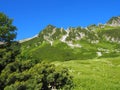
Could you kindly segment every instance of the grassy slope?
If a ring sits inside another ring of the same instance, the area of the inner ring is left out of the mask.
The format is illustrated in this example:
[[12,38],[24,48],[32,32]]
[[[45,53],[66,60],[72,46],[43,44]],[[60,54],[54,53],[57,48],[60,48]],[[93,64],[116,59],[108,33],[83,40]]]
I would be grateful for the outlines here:
[[[102,54],[102,56],[98,58],[102,58],[115,57],[120,56],[120,44],[119,44],[115,42],[111,42],[110,43],[111,39],[116,39],[114,40],[120,41],[120,27],[116,27],[106,26],[103,28],[96,27],[95,31],[99,38],[95,37],[93,37],[95,33],[92,32],[90,33],[87,31],[83,29],[74,30],[74,28],[71,32],[71,34],[74,34],[71,37],[76,35],[77,34],[72,32],[74,31],[87,33],[85,38],[81,39],[83,40],[74,41],[75,44],[79,44],[78,43],[83,47],[81,48],[75,48],[73,49],[67,46],[67,44],[60,42],[59,39],[55,39],[53,38],[54,41],[53,46],[52,46],[43,40],[43,35],[46,34],[44,35],[48,34],[48,31],[50,32],[51,30],[43,31],[45,33],[40,34],[41,36],[42,37],[37,37],[29,41],[22,43],[21,47],[22,55],[22,56],[29,57],[29,56],[35,58],[42,60],[50,60],[48,61],[60,60],[65,61],[65,60],[82,59],[90,59],[98,57],[97,53],[95,52],[101,52]],[[96,44],[88,42],[88,39],[92,40],[94,38],[96,41],[98,38],[99,42],[99,43]],[[105,38],[105,36],[110,38],[110,41],[107,41]],[[102,49],[103,50],[98,50],[98,49]],[[57,36],[59,35],[54,35]],[[61,33],[60,35],[62,35]]]
[[[41,41],[40,40],[38,37],[36,40],[36,38],[30,41],[26,42],[22,44],[22,55],[28,56],[32,56],[33,58],[37,58],[42,60],[51,62],[57,65],[68,67],[69,71],[70,69],[70,73],[74,78],[74,82],[76,85],[74,89],[75,90],[119,90],[120,88],[120,65],[120,57],[116,58],[113,58],[119,56],[120,56],[120,52],[117,52],[117,53],[113,50],[118,49],[116,50],[120,51],[120,44],[118,44],[114,42],[109,42],[105,40],[103,35],[105,35],[113,37],[118,39],[119,41],[120,39],[120,27],[115,28],[107,26],[108,27],[103,28],[103,30],[99,29],[97,30],[98,34],[101,38],[100,41],[101,39],[100,43],[96,44],[91,44],[83,40],[76,42],[83,46],[82,48],[76,48],[72,49],[65,44],[64,43],[60,43],[54,44],[52,47],[48,44],[42,43],[36,43]],[[101,59],[89,59],[91,58],[97,58],[96,52],[98,52],[98,48],[109,50],[109,53],[105,53],[104,51],[100,51],[103,53],[103,56],[98,58],[103,58]],[[81,60],[71,60],[72,59],[83,59]],[[64,61],[66,60],[70,60],[72,61]],[[84,59],[88,59],[90,60],[83,60]],[[26,47],[31,46],[28,48]],[[35,45],[38,44],[38,46]],[[110,57],[112,58],[109,58]]]
[[97,53],[95,52],[99,52],[98,49],[99,48],[106,49],[104,50],[109,50],[109,53],[105,53],[104,51],[100,51],[103,53],[103,56],[98,58],[111,57],[115,57],[120,56],[120,55],[119,51],[118,53],[115,53],[115,51],[112,51],[116,49],[119,50],[119,47],[117,46],[120,46],[115,43],[105,42],[101,42],[97,44],[91,44],[85,41],[80,41],[80,45],[84,46],[81,48],[72,48],[68,47],[65,43],[58,42],[60,43],[55,44],[52,46],[49,44],[43,44],[36,47],[34,44],[29,48],[26,47],[28,46],[22,45],[21,52],[22,50],[22,55],[27,57],[30,56],[34,58],[41,59],[39,60],[44,60],[44,61],[46,60],[53,61],[57,60],[55,61],[60,60],[64,61],[66,60],[81,59],[90,59],[95,58],[97,57]]
[[85,60],[74,60],[62,62],[57,61],[55,62],[51,62],[57,65],[68,67],[69,70],[71,75],[74,77],[74,82],[76,86],[75,86],[74,90],[119,90],[120,88],[120,76],[119,78],[120,74],[120,57],[116,58],[109,58],[101,59]]

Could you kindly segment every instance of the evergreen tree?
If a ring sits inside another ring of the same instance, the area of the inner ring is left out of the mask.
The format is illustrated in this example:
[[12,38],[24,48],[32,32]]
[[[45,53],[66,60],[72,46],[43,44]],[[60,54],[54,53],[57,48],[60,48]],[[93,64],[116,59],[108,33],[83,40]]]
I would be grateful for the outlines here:
[[19,44],[16,42],[14,42],[14,40],[16,36],[16,30],[17,28],[11,23],[14,21],[5,15],[6,14],[0,13],[0,74],[1,72],[5,67],[7,64],[14,61],[16,54],[17,56],[18,51],[15,46]]

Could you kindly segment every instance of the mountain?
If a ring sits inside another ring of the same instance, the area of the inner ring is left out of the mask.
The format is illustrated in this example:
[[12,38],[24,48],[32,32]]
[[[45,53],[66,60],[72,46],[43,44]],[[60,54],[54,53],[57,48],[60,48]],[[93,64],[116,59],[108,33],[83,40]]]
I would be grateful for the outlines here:
[[25,58],[33,57],[34,58],[42,60],[54,61],[55,60],[61,60],[65,61],[66,60],[85,59],[97,58],[110,57],[116,57],[120,55],[120,23],[119,21],[120,17],[116,17],[118,18],[111,18],[105,25],[103,24],[96,25],[94,24],[89,26],[85,28],[80,27],[70,27],[66,30],[63,28],[58,28],[52,25],[49,25],[44,29],[36,36],[32,38],[25,40],[21,43],[21,49],[22,53],[21,56],[23,56]]
[[108,25],[113,26],[120,26],[120,16],[116,17],[112,17],[107,23]]

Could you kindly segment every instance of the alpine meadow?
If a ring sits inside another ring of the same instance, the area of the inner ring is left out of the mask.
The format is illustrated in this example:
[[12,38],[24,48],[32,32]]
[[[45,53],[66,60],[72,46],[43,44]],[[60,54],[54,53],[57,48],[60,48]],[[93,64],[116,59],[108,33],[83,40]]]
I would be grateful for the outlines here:
[[120,88],[120,31],[120,16],[111,17],[105,24],[92,24],[86,27],[80,27],[82,26],[74,27],[69,27],[66,29],[49,24],[42,30],[36,35],[30,38],[25,39],[21,40],[15,40],[17,33],[17,26],[13,25],[13,20],[3,13],[0,13],[0,90],[119,90]]

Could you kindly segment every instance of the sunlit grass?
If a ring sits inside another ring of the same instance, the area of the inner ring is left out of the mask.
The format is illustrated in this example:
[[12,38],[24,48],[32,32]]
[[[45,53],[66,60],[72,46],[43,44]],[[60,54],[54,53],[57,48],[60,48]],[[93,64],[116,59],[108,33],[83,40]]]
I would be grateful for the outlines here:
[[57,62],[59,61],[53,62],[55,65],[59,65],[63,66],[68,67],[70,74],[74,77],[74,81],[75,85],[74,90],[119,90],[120,88],[120,76],[119,78],[120,74],[120,58],[108,58],[104,59],[100,59],[86,60],[74,60],[62,62]]

